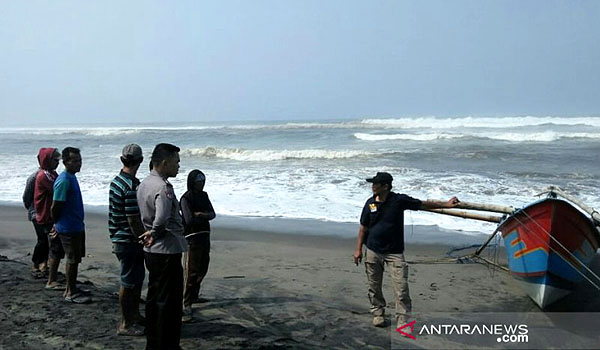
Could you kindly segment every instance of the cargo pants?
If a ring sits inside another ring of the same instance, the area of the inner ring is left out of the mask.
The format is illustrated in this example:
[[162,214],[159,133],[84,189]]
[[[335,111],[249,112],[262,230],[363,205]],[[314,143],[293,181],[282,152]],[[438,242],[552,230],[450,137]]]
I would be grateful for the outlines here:
[[386,301],[383,295],[382,288],[384,265],[387,265],[391,275],[396,304],[396,318],[401,317],[405,319],[409,316],[412,309],[412,303],[409,295],[408,278],[408,267],[403,254],[379,254],[367,248],[365,262],[366,272],[368,280],[368,294],[371,305],[370,312],[375,316],[383,316],[385,312]]

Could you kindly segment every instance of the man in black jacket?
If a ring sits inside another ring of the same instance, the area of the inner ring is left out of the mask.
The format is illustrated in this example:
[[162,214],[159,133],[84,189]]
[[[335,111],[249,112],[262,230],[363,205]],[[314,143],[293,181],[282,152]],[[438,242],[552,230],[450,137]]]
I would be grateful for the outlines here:
[[202,280],[206,276],[210,260],[210,225],[209,220],[214,219],[216,215],[213,208],[207,193],[203,190],[205,185],[206,177],[201,171],[196,169],[191,171],[188,176],[187,183],[188,190],[181,198],[180,203],[184,221],[185,236],[188,242],[189,248],[188,252],[184,254],[185,268],[185,282],[184,297],[183,322],[191,322],[193,319],[193,313],[192,304],[195,302],[200,302],[205,300],[198,298]]

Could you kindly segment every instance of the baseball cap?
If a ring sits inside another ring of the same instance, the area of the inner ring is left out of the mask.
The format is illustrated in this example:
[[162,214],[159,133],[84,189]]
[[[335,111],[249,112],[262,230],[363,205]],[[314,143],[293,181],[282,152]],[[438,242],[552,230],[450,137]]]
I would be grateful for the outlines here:
[[382,183],[391,184],[393,180],[393,176],[386,172],[378,172],[375,176],[371,178],[367,178],[366,181],[372,183]]
[[136,160],[142,158],[143,156],[142,150],[140,146],[136,144],[128,144],[123,148],[122,153],[122,157],[127,159]]

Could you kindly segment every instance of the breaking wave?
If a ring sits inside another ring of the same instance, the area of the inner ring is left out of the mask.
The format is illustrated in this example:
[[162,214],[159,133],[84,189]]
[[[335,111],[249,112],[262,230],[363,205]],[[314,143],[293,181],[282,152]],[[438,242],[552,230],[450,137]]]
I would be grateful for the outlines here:
[[464,135],[457,135],[440,133],[420,134],[377,134],[355,133],[354,136],[358,139],[368,141],[396,140],[421,141],[429,141],[441,139],[451,139],[464,137]]
[[[587,127],[600,127],[600,117],[535,117],[531,116],[517,117],[474,117],[440,118],[432,116],[428,117],[377,118],[358,120],[319,122],[256,123],[242,124],[231,123],[196,125],[191,124],[175,126],[157,125],[135,125],[100,127],[67,127],[29,128],[4,128],[0,130],[0,134],[51,135],[69,135],[98,136],[96,137],[136,134],[144,132],[155,132],[217,130],[282,130],[325,129],[420,129],[452,130],[459,129],[465,130],[486,128],[490,129],[503,129],[546,126]],[[435,133],[416,136],[395,136],[388,138],[377,138],[384,139],[431,140],[435,139],[461,137],[450,133]],[[563,137],[589,137],[587,136],[570,136]]]
[[355,133],[354,137],[361,140],[368,141],[396,140],[419,141],[430,141],[444,139],[453,139],[470,137],[475,138],[485,138],[499,141],[520,142],[550,142],[565,139],[583,138],[590,139],[600,139],[600,133],[563,133],[551,131],[545,132],[519,133],[473,133],[455,134],[439,133],[417,134],[377,134]]
[[473,117],[451,118],[421,117],[416,118],[364,119],[360,123],[371,126],[375,125],[385,128],[401,128],[405,129],[416,128],[430,128],[435,129],[458,128],[510,128],[530,126],[550,125],[565,125],[572,126],[576,125],[585,126],[600,127],[600,117],[574,117],[570,118],[564,117],[540,117],[526,116],[524,117]]
[[359,151],[339,151],[311,149],[303,150],[250,150],[238,148],[226,148],[207,147],[203,148],[199,148],[185,149],[180,153],[184,156],[195,157],[218,158],[229,159],[239,161],[274,161],[294,159],[346,159],[350,158],[371,156],[374,153]]

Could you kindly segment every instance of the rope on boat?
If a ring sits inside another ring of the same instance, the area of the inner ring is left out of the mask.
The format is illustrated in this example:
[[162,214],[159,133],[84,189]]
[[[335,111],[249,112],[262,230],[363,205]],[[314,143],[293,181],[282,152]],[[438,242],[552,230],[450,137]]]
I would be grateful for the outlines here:
[[[496,243],[494,244],[493,257],[493,262],[492,266],[495,267],[499,266],[498,261],[498,256],[499,252],[498,249],[498,245],[499,239],[500,239],[498,235],[495,235],[495,237]],[[490,273],[491,277],[494,277],[496,270],[493,268],[492,268]]]
[[510,270],[506,267],[501,265],[486,258],[482,257],[478,255],[473,255],[472,258],[481,260],[488,264],[503,270],[506,272],[510,272]]
[[[495,262],[479,256],[474,253],[459,256],[455,256],[453,253],[467,249],[478,248],[482,245],[479,244],[472,244],[474,245],[465,246],[452,249],[446,252],[446,258],[429,260],[415,260],[407,261],[408,264],[444,264],[453,263],[460,264],[481,263],[481,261],[485,262],[486,264],[495,266],[506,271],[510,271],[507,268]],[[494,243],[490,245],[497,248],[498,243]],[[497,260],[497,253],[496,258]]]
[[478,243],[477,245],[473,245],[462,247],[454,248],[446,252],[446,256],[445,258],[426,260],[415,260],[407,261],[408,264],[438,264],[459,263],[475,263],[475,261],[470,261],[467,259],[469,255],[461,256],[452,256],[452,252],[478,247]]
[[471,245],[462,247],[454,248],[446,252],[446,256],[450,258],[456,258],[454,259],[461,258],[461,257],[454,256],[453,253],[459,251],[467,249],[476,248],[480,246],[480,244],[475,244]]
[[[547,244],[548,248],[558,255],[560,257],[576,271],[595,287],[596,289],[600,290],[600,286],[593,281],[585,274],[577,268],[560,253],[556,249],[551,247],[546,241],[535,232],[527,227],[516,215],[512,215],[522,226],[536,237],[543,244]],[[561,243],[555,238],[543,227],[526,212],[525,211],[521,211],[527,218],[533,222],[557,244],[571,255],[571,257],[587,270],[596,280],[600,282],[600,277],[597,275],[578,258],[571,252]]]

